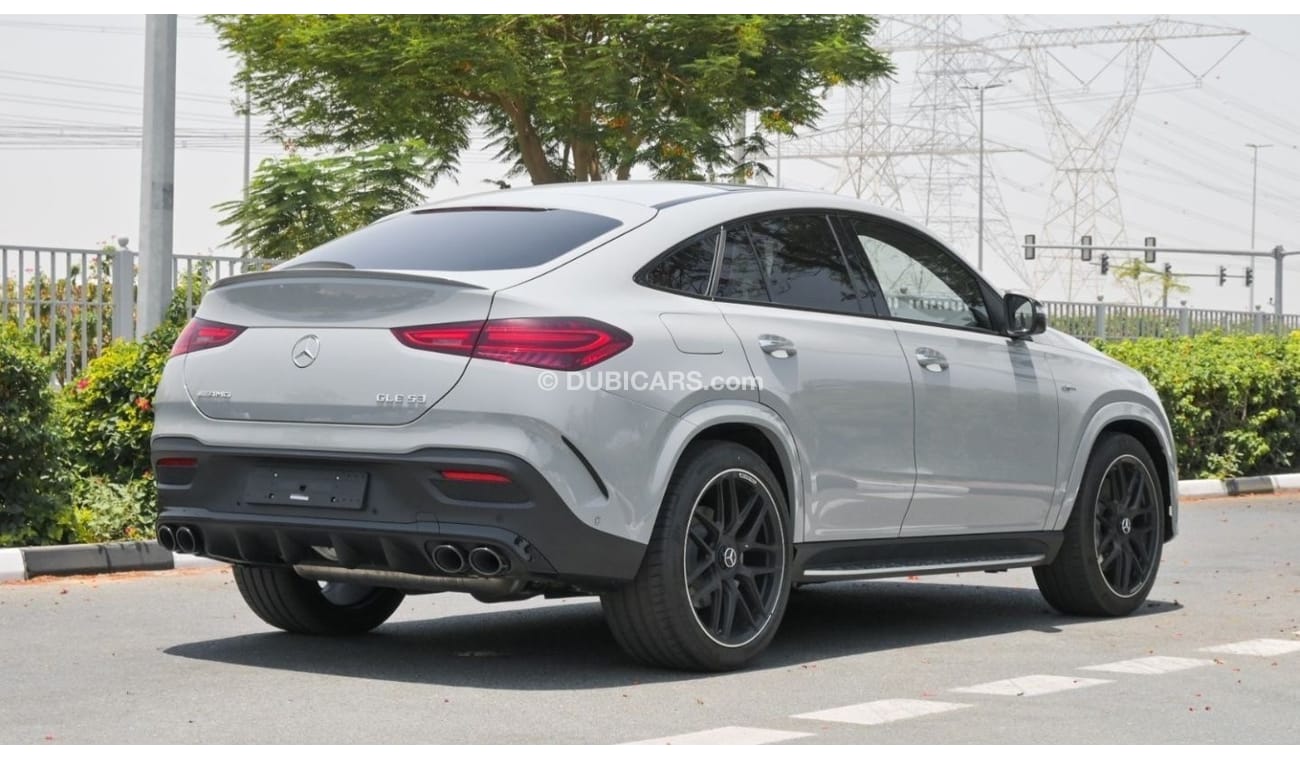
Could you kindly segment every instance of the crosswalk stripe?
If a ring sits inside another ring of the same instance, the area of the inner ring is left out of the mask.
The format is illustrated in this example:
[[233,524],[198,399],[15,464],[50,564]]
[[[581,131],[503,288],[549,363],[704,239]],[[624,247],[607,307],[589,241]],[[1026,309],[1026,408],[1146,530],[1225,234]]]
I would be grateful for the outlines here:
[[885,699],[791,716],[798,719],[816,720],[864,725],[878,725],[895,721],[951,711],[972,706],[967,704],[911,699]]
[[1081,670],[1098,671],[1131,674],[1160,674],[1176,672],[1215,664],[1213,660],[1163,656],[1147,657],[1082,667]]
[[1204,648],[1198,650],[1204,652],[1255,656],[1268,657],[1300,651],[1300,641],[1263,638]]
[[769,744],[811,736],[813,734],[808,733],[736,726],[718,728],[678,735],[627,743],[633,745],[750,745]]
[[1112,683],[1108,680],[1074,677],[1036,674],[986,683],[968,687],[955,688],[950,691],[962,693],[984,694],[1002,696],[1037,696],[1062,691]]

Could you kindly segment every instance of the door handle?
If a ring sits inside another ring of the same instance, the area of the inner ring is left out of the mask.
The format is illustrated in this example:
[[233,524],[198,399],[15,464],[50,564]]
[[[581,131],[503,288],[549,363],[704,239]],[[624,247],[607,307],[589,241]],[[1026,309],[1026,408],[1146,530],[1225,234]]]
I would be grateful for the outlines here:
[[760,348],[763,352],[776,358],[782,359],[791,357],[797,355],[797,349],[792,341],[781,336],[768,334],[763,334],[758,337],[758,343]]
[[940,351],[925,347],[916,348],[915,357],[919,365],[928,371],[936,373],[946,371],[949,365],[945,356]]

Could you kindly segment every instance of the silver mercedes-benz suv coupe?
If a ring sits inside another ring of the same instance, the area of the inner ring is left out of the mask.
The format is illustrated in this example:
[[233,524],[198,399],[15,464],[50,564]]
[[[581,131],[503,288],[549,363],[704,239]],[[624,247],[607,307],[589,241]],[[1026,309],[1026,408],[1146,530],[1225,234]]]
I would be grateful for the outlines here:
[[792,588],[812,583],[1030,566],[1049,604],[1071,615],[1123,615],[1139,607],[1153,585],[1162,550],[1177,528],[1176,465],[1169,425],[1156,394],[1142,375],[1047,327],[1042,305],[1027,296],[999,292],[939,240],[895,213],[835,195],[736,186],[623,182],[555,185],[471,196],[400,213],[264,271],[216,282],[176,344],[158,389],[152,455],[161,500],[157,539],[167,548],[228,561],[248,606],[272,626],[302,634],[357,634],[384,623],[407,594],[463,590],[484,601],[583,594],[599,595],[613,636],[636,659],[660,666],[705,670],[741,667],[763,651],[776,633]]

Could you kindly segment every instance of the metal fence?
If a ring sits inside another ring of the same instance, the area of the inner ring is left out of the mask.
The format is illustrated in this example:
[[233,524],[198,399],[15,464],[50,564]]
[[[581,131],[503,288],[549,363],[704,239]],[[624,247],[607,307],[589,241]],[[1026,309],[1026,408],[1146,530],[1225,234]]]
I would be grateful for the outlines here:
[[[62,381],[74,376],[116,337],[134,338],[136,252],[124,250],[102,250],[0,245],[0,322],[9,322],[50,355],[62,359],[55,375]],[[180,254],[173,259],[173,287],[184,280],[207,284],[233,274],[264,269],[276,262],[266,260]],[[193,299],[196,288],[185,288],[186,310],[192,314],[197,305]]]
[[[0,322],[10,322],[51,355],[63,359],[56,373],[60,382],[74,376],[115,337],[134,337],[134,315],[136,253],[125,250],[115,251],[0,245]],[[1083,339],[1121,339],[1190,336],[1209,331],[1248,333],[1300,330],[1300,314],[1277,317],[1271,313],[1083,302],[1045,301],[1051,326]],[[277,263],[273,260],[200,255],[174,255],[172,286],[186,281],[201,286],[184,288],[186,311],[192,314],[197,306],[193,295],[218,279],[246,272],[263,270]],[[891,308],[906,307],[934,313],[967,311],[967,306],[958,300],[898,294],[890,299]]]
[[1098,302],[1069,302],[1047,301],[1048,324],[1081,339],[1127,339],[1190,336],[1212,331],[1234,334],[1300,330],[1300,315],[1289,314],[1280,316],[1260,311],[1247,312],[1178,307],[1143,306]]

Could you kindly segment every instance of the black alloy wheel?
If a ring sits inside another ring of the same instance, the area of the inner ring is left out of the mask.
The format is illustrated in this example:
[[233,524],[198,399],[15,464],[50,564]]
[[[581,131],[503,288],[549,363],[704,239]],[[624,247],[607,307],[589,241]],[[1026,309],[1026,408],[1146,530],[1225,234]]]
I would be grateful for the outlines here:
[[1098,495],[1095,516],[1095,544],[1098,564],[1107,585],[1117,596],[1128,597],[1137,593],[1144,587],[1158,557],[1160,507],[1156,487],[1143,463],[1133,455],[1124,455],[1113,461],[1103,477]]
[[704,487],[692,510],[683,553],[684,570],[688,594],[698,623],[710,638],[723,646],[736,647],[749,643],[766,628],[781,592],[785,574],[785,552],[781,516],[772,495],[754,474],[741,469],[731,469],[719,473]]

